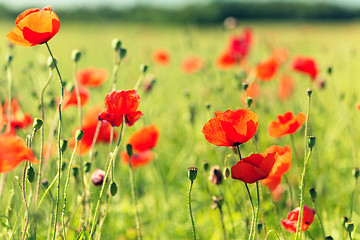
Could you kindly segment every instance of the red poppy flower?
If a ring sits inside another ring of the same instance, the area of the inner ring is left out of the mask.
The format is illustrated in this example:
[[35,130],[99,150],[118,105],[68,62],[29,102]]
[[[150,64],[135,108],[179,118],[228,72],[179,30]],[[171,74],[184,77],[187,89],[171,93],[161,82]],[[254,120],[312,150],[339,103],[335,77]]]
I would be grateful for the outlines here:
[[276,153],[275,158],[275,162],[268,177],[263,180],[262,181],[263,184],[268,186],[268,187],[271,191],[275,190],[278,186],[280,184],[282,175],[287,172],[290,168],[291,164],[291,159],[292,155],[290,147],[287,145],[284,147],[273,145],[266,149],[263,155],[264,156],[265,156],[269,153]]
[[152,125],[145,127],[144,127],[139,130],[135,132],[129,137],[128,144],[132,144],[133,150],[138,151],[145,151],[150,149],[156,146],[158,140],[159,134],[159,130],[153,123]]
[[296,71],[302,72],[302,73],[310,76],[313,82],[318,74],[318,70],[317,65],[314,59],[307,57],[298,56],[294,58],[292,64],[292,68]]
[[1,133],[4,127],[5,123],[5,122],[4,118],[2,105],[0,103],[0,131]]
[[105,171],[104,171],[100,169],[96,169],[91,176],[91,180],[94,185],[97,186],[101,186],[103,184],[104,178],[106,174]]
[[288,75],[282,75],[280,79],[278,91],[278,96],[280,100],[285,100],[289,98],[292,94],[294,90],[295,86],[295,84],[292,78]]
[[281,137],[288,134],[292,134],[296,132],[306,120],[306,116],[304,113],[300,113],[295,117],[293,113],[294,112],[289,111],[282,115],[278,115],[278,122],[277,120],[273,121],[269,124],[268,131],[269,135],[272,137]]
[[215,145],[221,146],[225,146],[230,147],[239,145],[248,141],[253,137],[257,130],[258,126],[258,118],[256,114],[251,111],[247,109],[238,109],[236,110],[228,110],[224,113],[219,111],[215,113],[215,117],[209,120],[203,127],[202,131],[207,141]]
[[88,68],[82,69],[78,71],[77,70],[76,77],[77,81],[80,85],[90,87],[97,87],[101,85],[107,80],[108,76],[109,75],[107,70],[98,68],[90,67]]
[[185,58],[182,62],[182,68],[185,73],[190,74],[194,73],[203,69],[205,65],[205,61],[199,57],[193,56],[192,56]]
[[159,50],[155,50],[152,55],[153,61],[158,64],[164,66],[169,64],[170,62],[170,55],[168,51],[163,49],[157,49]]
[[51,7],[49,6],[41,10],[36,8],[28,9],[23,12],[17,17],[15,21],[16,27],[12,31],[7,34],[7,38],[10,42],[18,45],[27,46],[32,46],[40,44],[47,42],[59,31],[60,25],[60,21],[57,15],[53,12]]
[[224,52],[217,58],[216,63],[216,67],[220,69],[221,70],[227,70],[233,67],[237,62],[237,60],[228,52]]
[[279,63],[277,59],[273,57],[271,57],[260,63],[255,68],[257,78],[263,81],[268,81],[272,80],[275,76],[277,72],[279,65]]
[[[32,125],[33,121],[32,117],[27,113],[23,113],[17,100],[16,99],[12,99],[11,110],[10,122],[10,126],[9,130],[11,131],[15,131],[16,129],[20,129],[25,128],[31,125]],[[5,111],[0,113],[3,114],[4,123],[8,124],[9,119],[8,118],[7,112],[8,106],[8,101],[6,101],[4,105],[4,109],[2,110]]]
[[[82,138],[80,146],[80,151],[81,155],[84,155],[88,153],[91,147],[96,130],[99,121],[98,119],[98,115],[103,111],[102,107],[98,106],[95,106],[95,107],[89,110],[84,116],[82,124],[82,129],[84,132],[83,138]],[[105,143],[110,142],[111,136],[111,125],[107,122],[101,122],[99,133],[97,138],[96,143],[104,142]],[[70,145],[73,149],[75,146],[75,141],[74,137],[70,140]],[[114,131],[113,135],[113,139],[115,139],[117,134]],[[76,128],[73,132],[73,136],[76,136],[75,135],[77,129]]]
[[[282,225],[284,226],[285,230],[291,233],[296,233],[296,229],[298,221],[300,208],[298,207],[290,212],[289,214],[288,212],[287,219],[285,220],[281,219]],[[314,218],[315,210],[305,205],[304,204],[303,210],[303,214],[302,221],[303,219],[302,227],[302,231],[306,231],[314,220]]]
[[[74,88],[71,93],[67,92],[65,92],[63,99],[63,109],[65,109],[70,106],[77,106],[77,96],[75,88]],[[88,102],[90,93],[88,89],[83,87],[79,87],[79,91],[80,97],[81,106],[85,106]]]
[[275,153],[268,153],[265,157],[260,154],[252,154],[248,157],[242,159],[234,165],[231,169],[231,175],[233,179],[237,179],[246,183],[253,183],[266,178],[269,174],[274,164],[275,160]]
[[[131,163],[132,167],[136,168],[142,166],[146,165],[153,160],[153,155],[152,151],[148,150],[146,151],[139,151],[133,152],[133,154],[131,157]],[[128,164],[129,160],[129,157],[126,151],[122,151],[120,155],[123,162]]]
[[229,41],[228,48],[228,52],[230,52],[233,57],[239,61],[243,59],[248,56],[249,51],[253,41],[253,33],[251,29],[247,28],[245,29],[244,29],[242,34],[237,36],[232,36]]
[[8,172],[12,170],[21,162],[27,160],[31,161],[33,163],[39,163],[39,161],[35,158],[33,153],[31,149],[27,148],[23,139],[17,136],[13,133],[6,132],[0,135],[0,173]]
[[123,116],[125,116],[125,123],[129,126],[131,126],[143,115],[141,111],[136,111],[140,103],[140,98],[136,90],[130,90],[126,91],[120,90],[122,91],[115,91],[111,92],[105,97],[105,101],[106,111],[101,113],[98,117],[99,120],[105,121],[109,122],[112,126],[116,126],[116,127],[120,126],[123,120]]

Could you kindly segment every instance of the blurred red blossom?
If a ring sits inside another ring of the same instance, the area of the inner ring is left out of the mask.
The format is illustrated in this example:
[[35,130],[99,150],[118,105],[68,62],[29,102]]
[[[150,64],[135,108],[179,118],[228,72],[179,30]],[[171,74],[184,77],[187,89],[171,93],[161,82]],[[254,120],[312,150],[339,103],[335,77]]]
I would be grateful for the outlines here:
[[295,86],[295,83],[290,75],[283,75],[280,77],[278,91],[278,96],[280,100],[285,100],[289,98],[292,94],[294,90]]
[[[6,101],[0,115],[2,115],[3,120],[3,124],[4,124],[8,125],[10,120],[10,125],[7,129],[10,131],[16,131],[14,130],[25,128],[31,125],[32,125],[33,121],[32,117],[27,113],[23,113],[17,100],[13,98],[12,100],[11,109],[11,113],[10,118],[9,120],[8,113],[8,101]],[[1,131],[2,127],[0,130]]]
[[[71,92],[67,92],[66,90],[63,99],[63,109],[65,109],[71,106],[77,106],[77,96],[75,88],[73,88]],[[88,89],[84,87],[79,87],[79,91],[81,106],[84,106],[88,103],[89,99],[90,93]]]
[[163,49],[157,49],[159,50],[155,50],[152,54],[152,58],[155,63],[159,65],[163,65],[164,66],[169,65],[171,59],[170,58],[170,54],[167,50]]
[[257,78],[263,81],[268,81],[272,80],[275,76],[277,72],[279,67],[279,60],[273,57],[270,57],[266,59],[258,64],[255,69]]
[[318,74],[318,68],[316,63],[314,59],[309,57],[298,56],[294,58],[292,64],[292,68],[296,71],[298,71],[302,73],[310,76],[312,81],[316,81],[315,80]]
[[76,75],[76,79],[79,84],[83,86],[92,87],[97,87],[101,85],[107,80],[108,76],[109,75],[107,70],[99,68],[90,67],[88,68],[82,69],[77,71]]
[[196,56],[191,56],[184,58],[182,62],[182,68],[185,73],[190,74],[197,72],[203,69],[205,65],[205,61],[201,58]]
[[[300,209],[300,207],[298,207],[290,212],[287,216],[287,219],[281,219],[282,225],[284,226],[285,230],[291,233],[296,233],[296,229],[298,221]],[[305,205],[304,205],[303,209],[302,226],[302,231],[306,231],[314,220],[314,218],[315,210]]]
[[278,120],[273,120],[275,121],[270,122],[268,129],[269,136],[274,137],[281,137],[286,135],[295,133],[301,126],[305,121],[306,120],[306,116],[304,113],[300,113],[295,117],[293,113],[294,112],[289,111],[285,113],[283,114],[285,115],[278,115]]

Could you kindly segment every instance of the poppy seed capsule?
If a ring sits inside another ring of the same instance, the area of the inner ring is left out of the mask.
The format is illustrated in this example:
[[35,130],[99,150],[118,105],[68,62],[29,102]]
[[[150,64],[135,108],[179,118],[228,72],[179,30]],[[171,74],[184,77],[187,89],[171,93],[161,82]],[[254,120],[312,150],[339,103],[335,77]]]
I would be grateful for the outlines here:
[[110,192],[112,196],[115,196],[117,192],[118,187],[117,186],[116,182],[114,181],[113,181],[110,186]]
[[33,124],[33,129],[35,132],[39,129],[40,129],[43,124],[43,120],[39,118],[35,118]]
[[60,142],[60,149],[63,154],[67,148],[67,145],[68,141],[64,139],[61,139]]
[[306,90],[309,97],[311,97],[312,93],[312,89],[311,88],[307,88],[307,90]]
[[311,150],[314,146],[316,141],[316,137],[313,135],[309,135],[308,138],[308,145]]
[[105,173],[104,171],[100,169],[96,169],[91,176],[91,180],[92,182],[95,186],[99,186],[103,184],[104,176],[105,178]]
[[250,108],[253,102],[253,99],[251,97],[247,97],[247,104],[248,108]]
[[210,170],[209,179],[213,184],[220,185],[222,182],[223,177],[219,166],[215,165],[217,166],[213,166]]
[[28,166],[30,167],[27,169],[27,180],[31,183],[33,183],[35,179],[35,171],[33,167],[32,166]]
[[312,190],[311,188],[309,192],[312,200],[314,202],[315,202],[317,195],[316,189],[312,188]]
[[360,172],[359,168],[355,167],[353,170],[353,174],[356,180],[357,180],[360,174]]
[[55,64],[57,63],[57,60],[52,58],[51,55],[49,58],[48,56],[47,65],[48,67],[52,69],[55,68]]
[[119,39],[115,38],[112,40],[112,47],[114,51],[119,51],[121,49],[121,45],[122,43]]
[[80,141],[83,137],[84,135],[84,131],[79,129],[79,130],[76,131],[75,135],[75,139],[76,141]]
[[81,54],[82,54],[80,50],[76,49],[75,48],[72,52],[71,57],[74,62],[78,62],[80,60],[81,56]]
[[121,47],[119,54],[121,61],[124,57],[125,59],[126,53],[127,55],[127,50],[122,48]]
[[193,166],[192,166],[188,168],[188,177],[191,182],[192,182],[196,179],[198,170],[199,169]]

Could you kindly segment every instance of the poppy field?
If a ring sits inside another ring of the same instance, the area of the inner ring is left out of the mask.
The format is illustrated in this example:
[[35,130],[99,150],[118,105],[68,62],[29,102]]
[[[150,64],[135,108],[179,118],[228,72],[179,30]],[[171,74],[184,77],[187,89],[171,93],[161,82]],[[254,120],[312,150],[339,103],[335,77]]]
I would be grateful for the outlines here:
[[357,23],[241,22],[228,18],[223,25],[204,26],[190,25],[76,22],[63,20],[50,7],[26,10],[15,19],[0,22],[0,63],[0,239],[343,239],[359,239],[359,206],[359,139],[360,101],[358,94],[360,72],[358,66],[360,33]]

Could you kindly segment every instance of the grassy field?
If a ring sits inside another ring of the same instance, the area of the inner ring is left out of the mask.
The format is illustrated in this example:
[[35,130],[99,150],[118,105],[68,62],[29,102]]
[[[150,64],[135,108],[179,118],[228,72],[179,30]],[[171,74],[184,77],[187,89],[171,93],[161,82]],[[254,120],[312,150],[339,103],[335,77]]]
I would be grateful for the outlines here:
[[[203,168],[204,160],[223,169],[225,156],[235,154],[231,148],[213,146],[206,141],[201,131],[205,123],[219,110],[246,108],[240,102],[241,84],[235,76],[239,69],[220,71],[215,66],[215,60],[226,44],[228,37],[248,26],[253,29],[255,41],[249,56],[249,65],[253,66],[270,55],[274,47],[283,47],[288,50],[290,58],[297,55],[311,56],[317,60],[321,76],[326,82],[325,88],[321,89],[306,76],[296,73],[286,64],[278,71],[291,74],[295,80],[296,86],[294,93],[289,100],[279,101],[277,97],[278,77],[270,82],[261,82],[261,94],[252,109],[259,117],[258,142],[260,153],[273,144],[284,146],[290,144],[290,138],[286,136],[278,139],[270,138],[267,133],[268,124],[279,114],[289,111],[307,113],[307,87],[314,89],[309,124],[310,132],[317,137],[306,178],[305,204],[312,207],[309,191],[312,187],[317,189],[317,209],[322,218],[326,234],[336,239],[347,239],[346,231],[342,225],[342,217],[349,215],[351,198],[355,185],[355,180],[352,174],[353,167],[359,167],[359,128],[360,113],[356,106],[360,99],[357,92],[360,88],[359,46],[360,31],[357,22],[333,23],[282,23],[244,22],[235,30],[224,30],[222,26],[137,25],[130,23],[76,23],[63,21],[59,33],[49,42],[65,81],[73,82],[71,53],[73,49],[80,49],[83,55],[79,63],[79,68],[94,66],[107,69],[110,73],[113,66],[112,38],[119,38],[128,55],[119,69],[117,90],[132,89],[140,75],[139,66],[146,63],[149,67],[148,74],[153,74],[157,80],[153,90],[147,94],[140,89],[141,103],[139,109],[145,114],[133,127],[127,128],[124,139],[140,127],[154,123],[160,130],[159,142],[155,149],[156,159],[148,165],[134,170],[143,239],[192,239],[192,234],[187,204],[189,181],[186,168],[193,166],[199,167],[198,177],[194,182],[192,204],[198,239],[222,239],[222,229],[218,210],[211,210],[212,202],[206,189],[206,180],[213,195],[224,195],[224,219],[228,239],[247,239],[251,220],[249,200],[242,182],[229,178],[217,187],[208,181],[208,174]],[[15,46],[12,69],[13,77],[13,95],[20,101],[23,111],[40,118],[39,95],[48,75],[46,64],[48,53],[44,45],[28,48]],[[128,166],[117,160],[115,175],[119,188],[118,194],[111,200],[101,239],[136,239],[135,217],[129,179]],[[268,230],[284,231],[274,211],[274,206],[279,217],[284,218],[291,211],[289,193],[283,179],[285,190],[282,200],[273,204],[269,190],[261,186],[262,210],[260,221],[267,226],[256,236],[262,240]],[[15,189],[16,203],[15,212],[20,212],[15,239],[21,238],[25,214],[22,203],[21,190],[14,180],[15,175],[21,179],[22,169],[21,165],[7,174],[0,200],[0,215],[5,215],[10,189]],[[4,58],[9,52],[5,36],[14,26],[13,22],[0,22],[0,62],[1,66],[0,85],[0,100],[4,102],[8,95]],[[56,75],[54,75],[46,95],[45,141],[53,118],[56,113],[56,107],[50,107],[51,101],[58,98],[60,94]],[[183,72],[180,65],[183,58],[193,54],[201,56],[206,60],[205,68],[200,72],[190,75]],[[51,203],[47,198],[38,212],[38,239],[46,239],[49,223]],[[73,107],[63,111],[63,138],[70,139],[77,122],[77,109]],[[286,175],[294,193],[294,207],[298,206],[300,168],[293,157],[292,167]],[[90,100],[83,112],[95,105],[102,105],[111,84],[108,80],[102,87],[91,90]],[[168,49],[172,60],[169,66],[157,66],[151,59],[152,51],[161,48]],[[109,146],[103,144],[97,146],[98,153],[92,169],[98,168],[105,169]],[[72,213],[79,197],[80,185],[72,179],[67,212]],[[357,228],[360,218],[358,204],[360,195],[356,190],[354,200],[355,206],[352,220],[355,224],[353,239],[360,238],[360,233]],[[304,146],[304,136],[302,127],[294,136],[296,153],[303,159]],[[57,157],[53,156],[44,177],[51,181],[56,175]],[[314,239],[321,239],[322,235],[318,217],[308,230]],[[93,210],[99,194],[99,188],[91,186],[91,209]],[[250,142],[241,147],[243,156],[248,156],[254,152]],[[78,229],[80,223],[77,214],[71,227]],[[32,132],[29,128],[17,133],[23,137]],[[6,240],[6,228],[0,228],[0,236]],[[28,184],[28,195],[30,200],[34,184]],[[70,160],[71,148],[64,153],[64,159]],[[35,139],[34,150],[38,155],[39,141]],[[256,192],[254,183],[249,187],[254,197]],[[75,233],[70,230],[68,239],[75,239]],[[287,239],[293,238],[293,234],[283,232]],[[331,75],[326,72],[330,66],[333,70]],[[207,102],[211,104],[210,110],[205,107]],[[15,216],[10,223],[15,224]],[[276,239],[273,234],[269,239]]]

